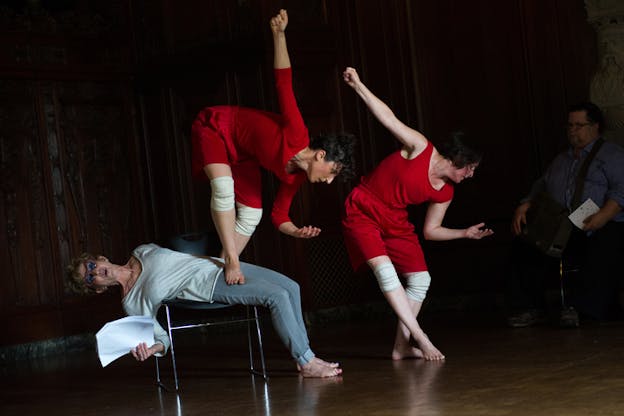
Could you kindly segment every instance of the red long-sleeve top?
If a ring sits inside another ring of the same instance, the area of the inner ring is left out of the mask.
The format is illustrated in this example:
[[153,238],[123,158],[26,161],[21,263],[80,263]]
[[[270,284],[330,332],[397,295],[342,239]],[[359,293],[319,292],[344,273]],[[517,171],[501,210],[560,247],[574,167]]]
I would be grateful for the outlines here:
[[[237,165],[243,166],[255,163],[275,174],[281,183],[272,207],[271,218],[274,225],[278,228],[283,223],[291,221],[288,214],[292,200],[298,189],[307,176],[303,170],[287,174],[286,167],[292,157],[309,145],[309,134],[297,105],[292,87],[292,68],[274,69],[280,114],[249,108],[233,106],[218,106],[205,108],[199,114],[195,122],[217,131],[225,143],[228,160],[234,173]],[[254,207],[261,207],[261,193],[241,183],[237,183],[237,200],[246,205]],[[196,177],[205,177],[202,170],[205,163],[200,154],[193,154],[193,170]],[[235,176],[235,181],[241,181]]]

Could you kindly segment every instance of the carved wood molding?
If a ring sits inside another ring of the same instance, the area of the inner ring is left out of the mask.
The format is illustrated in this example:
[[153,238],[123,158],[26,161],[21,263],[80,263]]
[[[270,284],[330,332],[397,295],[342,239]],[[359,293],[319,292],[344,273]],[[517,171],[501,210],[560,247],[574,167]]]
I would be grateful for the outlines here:
[[604,110],[607,122],[605,136],[624,145],[624,3],[620,0],[585,0],[589,23],[596,30],[599,55],[599,64],[590,85],[590,98]]
[[31,0],[27,2],[15,2],[15,6],[0,5],[0,23],[4,31],[11,32],[22,32],[44,34],[71,34],[81,36],[90,36],[106,34],[119,31],[126,25],[125,18],[124,2],[118,1],[108,1],[104,10],[96,10],[79,6],[79,2],[64,2],[56,5],[52,2],[44,3],[39,0]]

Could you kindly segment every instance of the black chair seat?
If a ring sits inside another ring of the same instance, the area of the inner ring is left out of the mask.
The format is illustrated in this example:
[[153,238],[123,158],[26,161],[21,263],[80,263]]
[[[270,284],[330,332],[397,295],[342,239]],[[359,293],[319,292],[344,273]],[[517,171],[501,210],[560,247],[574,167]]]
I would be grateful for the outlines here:
[[173,299],[166,299],[162,301],[162,305],[166,305],[171,306],[182,309],[201,310],[213,310],[226,308],[239,305],[233,305],[216,302],[211,302],[197,301],[182,299],[175,298]]

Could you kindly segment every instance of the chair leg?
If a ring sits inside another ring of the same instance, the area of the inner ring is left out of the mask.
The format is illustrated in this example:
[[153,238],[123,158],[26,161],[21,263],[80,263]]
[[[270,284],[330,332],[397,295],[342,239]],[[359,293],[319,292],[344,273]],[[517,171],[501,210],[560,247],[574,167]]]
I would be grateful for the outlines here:
[[[247,321],[248,343],[250,367],[250,373],[262,376],[265,381],[269,380],[266,370],[266,365],[263,347],[262,337],[257,307],[253,305],[253,317],[250,317],[250,306],[247,306]],[[168,334],[170,341],[170,350],[175,387],[177,393],[179,390],[179,380],[177,372],[177,364],[175,354],[171,315],[170,305],[164,304],[165,308]],[[256,327],[256,333],[260,358],[261,368],[262,371],[259,371],[254,368],[254,353],[253,353],[251,321],[255,321]],[[155,357],[156,361],[156,384],[160,387],[168,390],[161,380],[158,357]],[[180,326],[175,329],[189,328],[194,326]],[[209,325],[207,324],[201,324],[196,326]]]
[[154,356],[155,360],[156,378],[156,385],[160,387],[162,386],[160,375],[158,357],[156,356]]
[[168,333],[170,341],[170,351],[171,355],[175,386],[175,390],[177,391],[179,390],[179,386],[176,363],[174,345],[173,336],[173,332],[171,328],[171,323],[170,310],[168,305],[165,305],[167,324]]
[[160,371],[159,364],[159,357],[155,356],[154,355],[155,360],[156,374],[156,386],[160,389],[168,390],[168,389],[165,384],[161,381]]
[[[256,324],[256,334],[258,341],[258,346],[260,357],[260,363],[262,366],[262,372],[259,372],[254,369],[253,350],[251,343],[251,321],[247,321],[247,341],[249,345],[249,363],[251,371],[254,374],[260,375],[265,380],[269,379],[266,372],[266,365],[264,359],[264,349],[262,345],[262,333],[260,330],[260,321],[258,318],[258,308],[255,306],[253,306],[254,315],[253,319]],[[247,307],[247,318],[249,318],[249,307]]]
[[251,306],[247,306],[246,309],[247,324],[248,346],[249,364],[250,368],[250,372],[255,373],[254,364],[254,357],[251,337],[251,331],[250,310]]

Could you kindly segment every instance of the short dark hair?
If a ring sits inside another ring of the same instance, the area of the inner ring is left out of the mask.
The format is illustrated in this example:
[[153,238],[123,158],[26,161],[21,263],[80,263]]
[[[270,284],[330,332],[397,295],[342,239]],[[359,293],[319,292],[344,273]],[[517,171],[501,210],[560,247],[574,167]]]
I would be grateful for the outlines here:
[[321,133],[311,138],[309,147],[314,150],[324,150],[326,153],[325,158],[327,161],[334,162],[340,167],[339,176],[344,180],[350,180],[354,175],[355,166],[354,155],[355,138],[353,134],[343,133],[338,134],[332,133]]
[[449,140],[436,147],[439,153],[446,159],[450,160],[456,168],[462,168],[468,165],[480,163],[482,158],[482,152],[471,145],[470,147],[465,144],[467,140],[464,132],[457,131],[452,133]]
[[588,120],[593,123],[597,123],[599,126],[599,131],[602,132],[604,127],[604,116],[602,110],[595,104],[589,101],[585,101],[569,106],[568,110],[568,114],[573,113],[571,112],[585,111]]

